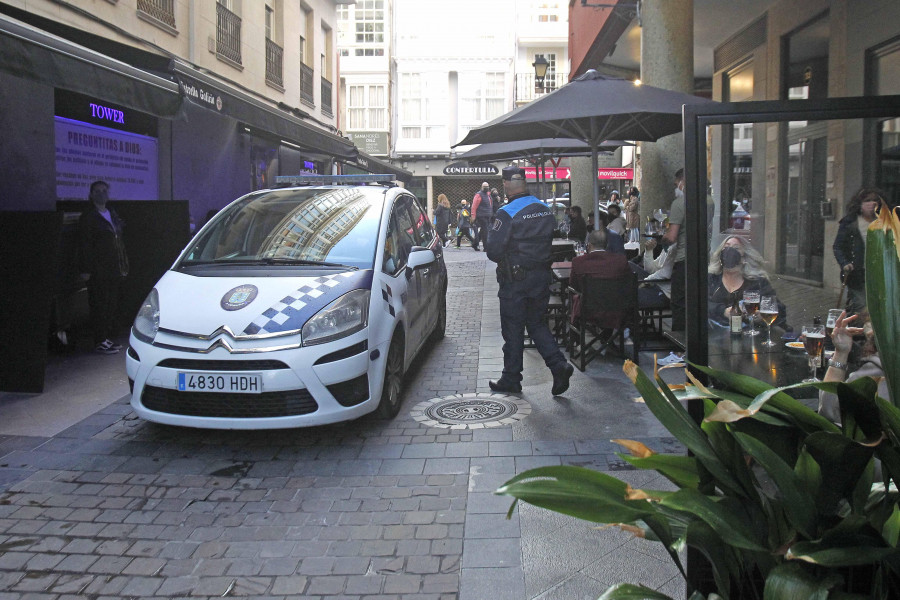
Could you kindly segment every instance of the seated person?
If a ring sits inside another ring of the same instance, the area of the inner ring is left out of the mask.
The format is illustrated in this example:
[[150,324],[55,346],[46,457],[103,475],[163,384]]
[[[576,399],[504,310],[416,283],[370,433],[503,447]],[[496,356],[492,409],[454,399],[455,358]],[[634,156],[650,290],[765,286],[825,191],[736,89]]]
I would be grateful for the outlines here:
[[664,293],[666,297],[670,297],[671,277],[674,261],[676,245],[663,249],[655,259],[652,252],[657,245],[656,239],[648,238],[641,249],[641,257],[632,260],[636,262],[641,259],[641,265],[637,271],[642,282],[660,282],[651,287],[657,288]]
[[[831,337],[836,350],[828,363],[828,368],[823,379],[824,382],[837,381],[852,382],[864,376],[868,376],[880,381],[878,385],[878,395],[890,401],[891,397],[875,342],[873,329],[870,321],[866,321],[864,327],[851,327],[851,323],[857,320],[858,315],[847,316],[845,311],[836,321]],[[839,425],[841,421],[839,401],[836,394],[820,391],[818,413]],[[861,345],[854,343],[854,337],[864,333],[865,337]]]
[[626,230],[626,225],[625,220],[621,215],[621,209],[618,204],[610,203],[607,207],[607,211],[610,219],[607,225],[607,228],[615,232],[620,236],[624,237]]
[[608,251],[607,247],[608,241],[608,231],[601,228],[591,232],[588,236],[587,253],[576,257],[572,260],[572,267],[570,277],[570,285],[576,290],[581,291],[582,280],[589,276],[613,279],[623,277],[631,272],[624,254],[619,254]]
[[[708,271],[708,316],[710,323],[727,327],[736,300],[740,303],[745,290],[757,290],[761,296],[775,296],[775,291],[762,267],[764,260],[743,236],[728,236],[711,255]],[[792,329],[786,324],[786,308],[779,300],[779,315],[774,324],[786,330]]]
[[569,237],[580,243],[584,243],[587,235],[587,225],[582,215],[582,209],[578,206],[574,206],[570,208],[570,224]]

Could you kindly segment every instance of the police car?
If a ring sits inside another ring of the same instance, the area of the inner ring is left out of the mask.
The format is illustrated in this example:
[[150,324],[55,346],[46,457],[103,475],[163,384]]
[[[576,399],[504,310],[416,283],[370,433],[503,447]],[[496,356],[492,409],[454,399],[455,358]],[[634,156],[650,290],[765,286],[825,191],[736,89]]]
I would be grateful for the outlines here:
[[403,372],[429,339],[442,339],[445,330],[447,274],[439,239],[413,194],[397,186],[360,182],[387,181],[390,175],[287,178],[289,187],[254,192],[232,202],[202,228],[146,298],[133,324],[126,361],[134,411],[142,418],[163,424],[220,429],[260,429],[302,427],[351,420],[376,410],[381,417],[392,418],[401,410]]

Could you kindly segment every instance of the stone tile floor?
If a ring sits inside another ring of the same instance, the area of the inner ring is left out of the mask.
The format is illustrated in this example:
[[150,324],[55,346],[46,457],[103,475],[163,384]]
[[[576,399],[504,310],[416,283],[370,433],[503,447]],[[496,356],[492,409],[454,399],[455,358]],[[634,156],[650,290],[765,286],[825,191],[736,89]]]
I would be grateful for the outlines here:
[[[453,430],[423,426],[409,412],[422,400],[457,394],[484,392],[502,363],[494,270],[483,253],[447,248],[450,275],[448,336],[417,360],[408,374],[403,411],[393,422],[367,418],[341,425],[275,432],[213,432],[161,426],[136,419],[121,388],[121,365],[102,356],[81,355],[50,367],[54,375],[44,395],[0,395],[0,599],[216,597],[406,599],[547,599],[596,598],[613,582],[639,582],[679,598],[685,587],[674,566],[658,545],[609,529],[523,504],[506,520],[511,501],[492,492],[517,472],[541,465],[573,464],[613,473],[637,486],[665,487],[655,474],[629,470],[617,455],[613,438],[637,438],[661,452],[684,452],[647,411],[615,359],[594,361],[585,373],[576,372],[566,396],[554,398],[549,394],[551,376],[534,350],[527,351],[523,398],[533,412],[517,423],[495,428]],[[87,366],[105,375],[85,380],[75,375]],[[78,396],[78,410],[66,411],[66,398]],[[641,361],[649,369],[652,355]]]

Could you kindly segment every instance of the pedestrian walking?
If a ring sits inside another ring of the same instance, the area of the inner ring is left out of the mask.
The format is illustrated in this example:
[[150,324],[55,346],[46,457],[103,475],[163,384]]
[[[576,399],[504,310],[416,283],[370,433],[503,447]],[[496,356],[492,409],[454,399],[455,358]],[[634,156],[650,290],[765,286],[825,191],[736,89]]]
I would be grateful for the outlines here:
[[456,249],[460,248],[461,237],[465,236],[473,247],[476,245],[472,235],[470,218],[471,214],[467,201],[462,199],[458,210],[456,238]]
[[82,214],[78,223],[79,257],[82,279],[86,280],[91,324],[95,352],[105,354],[116,354],[123,347],[113,341],[121,284],[130,269],[123,239],[124,222],[112,208],[107,207],[109,196],[109,184],[104,181],[94,181],[90,187],[89,195],[90,205]]
[[550,298],[552,242],[556,222],[552,211],[548,206],[526,191],[525,170],[519,167],[509,166],[502,170],[504,190],[511,202],[498,210],[496,218],[491,226],[485,247],[489,259],[497,264],[501,329],[503,340],[504,366],[500,380],[488,382],[492,391],[516,393],[521,392],[524,344],[524,334],[526,330],[553,375],[552,395],[559,395],[567,390],[574,370],[560,350],[544,318]]
[[472,219],[476,229],[474,247],[476,251],[480,250],[479,244],[484,244],[486,247],[487,238],[494,212],[494,200],[490,193],[490,187],[488,183],[484,182],[480,190],[475,194],[472,204]]
[[450,238],[448,233],[450,220],[450,204],[446,195],[442,193],[438,195],[438,205],[435,210],[435,226],[438,234],[441,240],[442,245],[445,247],[449,244]]

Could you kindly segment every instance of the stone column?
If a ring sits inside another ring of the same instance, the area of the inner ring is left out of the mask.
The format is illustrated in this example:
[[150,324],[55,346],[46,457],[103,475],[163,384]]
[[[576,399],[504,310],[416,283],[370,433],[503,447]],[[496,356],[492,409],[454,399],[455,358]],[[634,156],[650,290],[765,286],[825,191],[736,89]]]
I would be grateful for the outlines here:
[[[694,0],[641,0],[641,83],[661,88],[692,94],[694,87],[693,52],[694,39],[693,32]],[[641,192],[641,209],[642,221],[657,208],[668,210],[674,195],[673,174],[684,165],[683,135],[681,133],[661,138],[658,142],[641,142],[641,179],[637,186]]]

